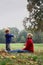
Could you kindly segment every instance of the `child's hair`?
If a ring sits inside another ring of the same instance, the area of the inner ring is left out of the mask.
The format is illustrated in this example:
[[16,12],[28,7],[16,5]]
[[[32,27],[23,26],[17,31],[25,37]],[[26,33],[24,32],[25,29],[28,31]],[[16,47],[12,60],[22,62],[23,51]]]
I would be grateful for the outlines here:
[[33,36],[33,34],[31,33],[27,33],[27,38],[30,38],[28,37],[32,38]]
[[5,33],[6,33],[10,31],[9,28],[7,29],[5,29]]

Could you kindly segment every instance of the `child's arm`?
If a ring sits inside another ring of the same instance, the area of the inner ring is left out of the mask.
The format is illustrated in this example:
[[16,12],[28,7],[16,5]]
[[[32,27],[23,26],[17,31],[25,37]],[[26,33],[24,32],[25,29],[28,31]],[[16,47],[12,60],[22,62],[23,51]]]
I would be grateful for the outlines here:
[[9,34],[9,37],[14,37],[14,35],[13,34]]
[[14,37],[15,38],[16,38],[15,34]]
[[26,43],[23,45],[26,46]]
[[16,38],[16,36],[12,34],[11,34],[8,36]]

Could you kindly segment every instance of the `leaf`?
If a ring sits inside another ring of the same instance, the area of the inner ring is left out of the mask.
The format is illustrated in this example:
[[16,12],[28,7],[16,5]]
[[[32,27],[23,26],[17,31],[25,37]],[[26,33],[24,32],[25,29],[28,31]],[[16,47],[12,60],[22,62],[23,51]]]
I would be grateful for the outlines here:
[[17,57],[15,56],[10,56],[10,58],[15,59]]

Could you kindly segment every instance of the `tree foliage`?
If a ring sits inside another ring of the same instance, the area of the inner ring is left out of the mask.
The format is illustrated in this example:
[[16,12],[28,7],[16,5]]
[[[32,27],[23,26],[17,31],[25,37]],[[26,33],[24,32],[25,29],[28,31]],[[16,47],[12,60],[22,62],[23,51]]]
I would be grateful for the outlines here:
[[[23,20],[23,24],[26,29],[31,29],[35,31],[35,30],[39,30],[43,31],[43,0],[27,0],[28,4],[27,5],[27,9],[29,13],[29,16],[27,17]],[[29,23],[31,25],[26,25]]]
[[27,33],[25,30],[21,30],[23,31],[19,32],[17,40],[17,42],[25,42]]

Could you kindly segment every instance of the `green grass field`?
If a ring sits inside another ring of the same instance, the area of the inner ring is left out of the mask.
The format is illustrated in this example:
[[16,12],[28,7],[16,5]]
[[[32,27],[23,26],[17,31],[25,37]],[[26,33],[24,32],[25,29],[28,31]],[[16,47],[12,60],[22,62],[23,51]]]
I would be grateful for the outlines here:
[[[0,65],[43,65],[43,44],[34,44],[35,53],[4,53],[0,52]],[[24,44],[22,43],[15,43],[17,44],[13,44],[9,45],[11,46],[11,49],[20,49],[24,47]],[[5,49],[5,44],[0,44],[0,50],[1,50]]]
[[[12,42],[10,45],[11,49],[22,49],[24,47],[24,43],[16,43],[12,44]],[[35,51],[39,51],[43,50],[43,44],[39,43],[41,44],[34,44],[34,49]],[[5,49],[5,44],[0,44],[0,50]]]

